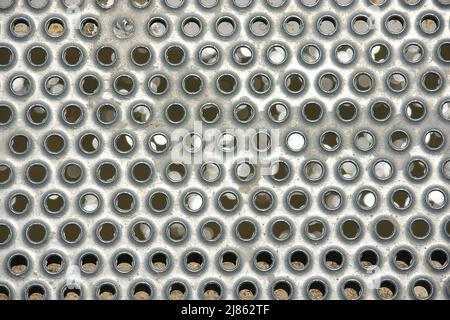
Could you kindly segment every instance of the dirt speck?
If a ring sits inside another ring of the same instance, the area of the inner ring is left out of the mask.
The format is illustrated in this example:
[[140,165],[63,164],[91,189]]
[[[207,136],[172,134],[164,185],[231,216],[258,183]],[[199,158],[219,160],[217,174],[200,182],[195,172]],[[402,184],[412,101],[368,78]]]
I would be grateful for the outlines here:
[[236,265],[232,262],[231,262],[226,261],[222,263],[222,266],[224,270],[230,271],[235,269],[236,267]]
[[285,300],[289,298],[289,295],[287,291],[283,289],[277,289],[274,291],[274,295],[277,299],[281,300]]
[[91,273],[96,271],[97,267],[97,265],[93,263],[86,263],[82,265],[82,269],[86,272],[87,272]]
[[390,289],[386,287],[382,287],[378,289],[379,295],[384,299],[393,299],[391,298],[395,295],[394,294],[391,289]]
[[251,290],[247,289],[242,289],[241,291],[240,289],[239,295],[242,300],[252,300],[254,297],[254,295]]
[[414,289],[414,294],[417,298],[421,299],[425,299],[428,298],[429,294],[427,290],[422,286],[415,286]]
[[356,290],[352,288],[345,288],[344,290],[344,294],[346,298],[346,299],[350,300],[354,300],[358,298],[358,294]]
[[134,294],[134,299],[137,300],[150,300],[150,296],[147,292],[143,291],[139,291]]
[[9,298],[9,296],[8,295],[4,293],[0,293],[0,300],[8,300]]
[[100,299],[103,300],[113,300],[114,298],[114,294],[111,292],[105,291],[100,294]]
[[323,299],[323,294],[320,290],[316,289],[310,289],[308,293],[311,298],[317,300]]
[[270,267],[269,263],[268,263],[264,261],[260,261],[258,262],[257,263],[257,267],[261,270],[268,270]]
[[172,290],[170,293],[170,299],[173,300],[180,300],[184,299],[185,296],[183,292],[179,290]]
[[303,270],[305,267],[303,263],[299,261],[292,261],[291,264],[292,268],[294,268],[296,270]]
[[189,262],[187,265],[189,270],[196,271],[200,270],[201,268],[201,264],[197,262]]
[[54,22],[56,23],[51,23],[48,27],[48,33],[52,36],[56,37],[61,36],[64,32],[64,28],[62,24]]
[[64,300],[79,300],[79,295],[77,293],[73,292],[69,292],[65,295]]
[[43,300],[44,297],[43,296],[41,293],[31,293],[33,294],[29,295],[28,300]]
[[54,273],[56,273],[60,271],[62,267],[60,264],[54,263],[50,263],[52,264],[48,264],[46,268],[47,268],[47,271]]
[[218,300],[220,297],[219,293],[215,290],[208,290],[204,292],[204,298],[207,300]]
[[153,265],[154,270],[159,271],[164,271],[166,268],[166,264],[163,262],[155,262],[151,265]]
[[15,265],[11,267],[11,271],[16,274],[19,274],[25,272],[27,270],[27,266],[25,265]]
[[132,267],[132,265],[128,263],[120,263],[115,267],[121,272],[127,272],[131,271]]

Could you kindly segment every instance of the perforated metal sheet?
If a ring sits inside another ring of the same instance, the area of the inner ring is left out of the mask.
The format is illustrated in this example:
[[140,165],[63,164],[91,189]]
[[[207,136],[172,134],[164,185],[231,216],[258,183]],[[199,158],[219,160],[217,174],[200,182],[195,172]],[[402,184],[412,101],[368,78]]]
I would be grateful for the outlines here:
[[25,299],[241,298],[344,299],[448,299],[450,294],[448,270],[450,227],[448,205],[450,170],[449,136],[450,102],[448,91],[450,54],[449,7],[445,1],[282,0],[122,1],[4,1],[0,1],[0,206],[0,298]]

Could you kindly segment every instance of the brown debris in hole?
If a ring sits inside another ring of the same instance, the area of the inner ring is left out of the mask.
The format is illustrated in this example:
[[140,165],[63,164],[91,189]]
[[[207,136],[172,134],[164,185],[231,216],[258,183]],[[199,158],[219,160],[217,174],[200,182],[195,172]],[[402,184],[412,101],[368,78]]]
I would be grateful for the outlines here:
[[134,299],[137,300],[150,300],[150,296],[147,292],[143,291],[139,291],[134,294]]
[[31,293],[33,294],[29,295],[28,300],[43,300],[44,296],[40,293]]
[[97,265],[93,263],[86,263],[82,265],[82,269],[86,272],[92,273],[93,272],[97,269]]
[[264,261],[260,261],[258,262],[257,263],[257,267],[262,270],[268,270],[270,267],[269,263],[268,263]]
[[196,262],[190,262],[186,265],[188,265],[188,269],[193,271],[197,271],[201,269],[201,264]]
[[346,299],[350,300],[354,300],[358,298],[358,294],[356,290],[352,288],[345,288],[344,290],[344,294],[346,298]]
[[27,266],[25,265],[15,265],[11,267],[11,271],[16,274],[19,274],[25,272],[27,270]]
[[132,265],[128,263],[120,263],[115,267],[121,272],[128,272],[132,269]]
[[183,292],[179,290],[174,290],[170,292],[170,299],[173,300],[180,300],[184,299],[184,295],[185,296]]
[[79,295],[77,293],[73,292],[69,292],[65,295],[64,300],[79,300]]
[[285,300],[289,298],[289,295],[287,291],[283,289],[277,289],[274,291],[274,295],[277,299],[281,300]]
[[55,263],[50,263],[52,264],[48,264],[46,268],[49,272],[55,273],[59,272],[62,268],[63,267],[59,264]]
[[242,300],[252,300],[254,297],[254,295],[251,290],[247,289],[243,289],[239,291],[239,295]]
[[166,268],[166,264],[163,262],[155,262],[152,264],[154,269],[157,271],[164,271]]
[[204,296],[206,300],[219,300],[220,296],[218,292],[214,290],[208,290],[204,292]]
[[379,295],[384,299],[391,299],[394,295],[394,294],[391,289],[390,289],[386,287],[382,287],[378,289]]
[[320,290],[316,289],[310,289],[308,293],[311,298],[317,300],[318,300],[323,298],[323,294]]
[[226,261],[222,263],[222,266],[224,270],[230,271],[235,269],[236,267],[236,265],[232,262],[231,262]]
[[57,22],[52,22],[54,23],[50,23],[48,27],[48,33],[52,36],[57,37],[61,36],[64,32],[64,27],[61,23]]
[[291,264],[292,267],[297,270],[302,270],[306,267],[305,266],[302,262],[298,261],[292,261]]

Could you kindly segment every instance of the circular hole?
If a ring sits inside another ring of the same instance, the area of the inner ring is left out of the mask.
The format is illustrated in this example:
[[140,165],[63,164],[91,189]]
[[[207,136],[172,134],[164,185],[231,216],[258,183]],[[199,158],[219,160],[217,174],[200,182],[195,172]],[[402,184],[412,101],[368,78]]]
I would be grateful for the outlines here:
[[81,196],[79,202],[80,207],[83,212],[88,214],[92,214],[96,212],[99,209],[100,205],[100,200],[98,196],[96,194],[92,193],[86,193]]
[[438,51],[438,55],[441,60],[446,63],[449,63],[450,61],[450,42],[445,42],[440,44],[437,50]]
[[308,204],[308,196],[304,191],[300,190],[295,190],[291,192],[290,192],[288,196],[287,197],[287,202],[289,206],[289,208],[295,211],[300,211],[306,208]]
[[135,263],[135,260],[132,254],[128,253],[121,253],[116,256],[115,261],[115,269],[121,273],[128,273],[132,271],[134,267]]
[[184,0],[165,0],[165,3],[169,8],[176,9],[180,8],[184,3]]
[[100,150],[101,145],[100,140],[97,136],[98,135],[91,133],[87,133],[89,134],[84,134],[80,139],[79,145],[82,152],[86,153],[87,154],[93,154]]
[[39,184],[43,183],[47,180],[48,176],[48,170],[46,165],[40,163],[36,163],[28,166],[26,174],[28,181],[29,181],[34,184]]
[[317,102],[308,102],[303,106],[302,110],[302,114],[304,119],[309,122],[316,122],[320,121],[323,115],[323,109],[321,105]]
[[150,285],[146,283],[139,283],[135,285],[132,290],[133,299],[136,300],[150,300],[153,294],[152,289]]
[[80,289],[76,288],[72,288],[64,287],[62,294],[65,301],[66,300],[79,300],[82,294],[82,292]]
[[311,65],[317,64],[320,61],[322,53],[320,48],[317,45],[313,44],[306,44],[301,50],[301,58],[306,64]]
[[442,87],[443,83],[442,77],[439,73],[431,71],[425,73],[422,77],[422,87],[427,91],[433,92],[437,91]]
[[325,265],[327,269],[332,270],[334,271],[339,269],[343,266],[344,260],[342,253],[336,250],[331,250],[327,252],[326,251],[324,258]]
[[285,80],[285,88],[291,93],[297,94],[301,92],[302,92],[306,85],[304,77],[301,74],[295,73],[288,75]]
[[117,297],[117,290],[115,286],[112,284],[106,283],[101,285],[100,285],[99,289],[98,287],[97,295],[100,300],[115,300]]
[[150,259],[152,269],[156,272],[163,272],[167,270],[169,268],[170,262],[169,258],[167,254],[163,252],[157,252],[153,254],[152,255]]
[[13,119],[14,117],[14,113],[12,109],[12,108],[7,105],[0,105],[0,125],[6,125],[10,123]]
[[424,161],[420,159],[413,159],[415,160],[411,160],[408,164],[407,170],[408,174],[409,177],[415,180],[421,180],[425,178],[428,174],[429,168],[428,169],[428,164]]
[[409,101],[405,107],[405,114],[409,120],[414,121],[419,121],[423,119],[426,115],[427,110],[425,106],[422,102],[418,101]]
[[282,220],[279,220],[272,223],[271,229],[271,233],[274,238],[279,241],[284,241],[290,238],[291,234],[292,234],[290,222]]
[[110,104],[104,104],[100,106],[99,106],[96,113],[97,118],[100,123],[107,125],[113,124],[117,119],[118,115],[118,111],[117,111],[116,107]]
[[284,161],[276,161],[271,163],[270,168],[270,175],[273,180],[280,182],[284,181],[288,179],[290,175],[290,167],[288,163]]
[[105,46],[99,49],[96,54],[97,61],[103,66],[109,66],[114,65],[117,59],[117,54],[115,49],[111,47]]
[[444,190],[438,189],[433,189],[427,192],[425,200],[430,209],[439,210],[443,208],[447,205],[447,195]]
[[281,102],[274,102],[269,106],[268,111],[268,115],[270,119],[271,120],[276,123],[280,123],[285,122],[288,118],[290,113],[290,109],[289,108],[285,103]]
[[361,227],[360,223],[356,220],[352,219],[348,219],[344,221],[343,221],[340,226],[340,231],[344,238],[348,240],[355,240],[360,237],[361,231]]
[[29,300],[44,300],[46,297],[46,291],[44,287],[40,285],[32,285],[26,289],[26,299]]
[[328,287],[323,281],[319,280],[313,280],[307,287],[307,292],[310,299],[315,300],[324,300],[328,293]]
[[131,58],[133,62],[134,63],[138,66],[143,66],[149,63],[152,57],[152,55],[150,49],[144,46],[138,46],[134,48],[133,48],[131,52]]
[[393,176],[394,170],[392,163],[389,162],[391,161],[385,160],[379,160],[374,163],[374,164],[372,168],[372,172],[375,178],[382,181],[386,181],[390,179]]
[[0,245],[4,245],[10,241],[12,237],[12,231],[9,225],[1,223],[0,226]]
[[441,270],[447,267],[448,263],[448,253],[446,250],[442,249],[433,249],[429,254],[429,261],[433,269]]
[[220,264],[223,270],[229,272],[235,271],[239,266],[240,262],[239,256],[236,253],[232,251],[227,251],[223,253],[222,254],[220,258]]
[[320,144],[322,148],[326,151],[331,152],[336,150],[340,147],[341,143],[341,139],[340,135],[336,132],[332,131],[327,131],[322,134],[320,138]]
[[303,172],[306,179],[307,179],[312,182],[315,182],[321,180],[325,174],[325,169],[323,165],[320,161],[316,160],[309,160],[304,166]]
[[34,125],[42,125],[46,123],[49,117],[49,113],[47,109],[44,105],[36,104],[30,106],[27,111],[27,119]]
[[27,95],[31,92],[32,88],[32,84],[30,79],[26,76],[19,75],[10,80],[10,88],[12,93],[17,96],[23,96]]
[[46,151],[52,154],[59,154],[65,150],[66,144],[65,138],[61,135],[57,134],[50,134],[45,138],[44,145]]
[[185,285],[183,283],[179,282],[174,282],[176,283],[171,284],[168,290],[169,290],[169,299],[172,300],[185,300],[187,295],[187,289]]
[[[110,9],[115,5],[115,1],[117,0],[96,0],[96,3],[103,9]],[[139,1],[134,1],[134,0],[130,2],[134,5],[137,5]]]
[[392,91],[396,92],[400,92],[404,91],[407,87],[408,85],[408,81],[407,76],[399,72],[394,72],[388,76],[387,83],[388,81],[388,86]]
[[406,21],[403,16],[402,16],[398,14],[395,14],[388,17],[385,22],[385,26],[388,32],[394,35],[397,35],[402,33],[406,28]]
[[404,210],[408,209],[411,205],[413,201],[411,193],[408,190],[404,189],[396,189],[392,194],[391,198],[391,202],[397,210]]
[[352,181],[356,179],[359,175],[359,167],[357,163],[351,160],[343,160],[338,166],[337,171],[340,178],[346,181]]
[[200,92],[202,90],[203,86],[203,82],[199,75],[192,74],[187,76],[183,79],[183,88],[186,93],[191,94],[196,94]]
[[132,227],[131,233],[134,240],[140,243],[145,243],[149,241],[151,239],[153,232],[152,226],[148,222],[144,221],[140,221],[135,223]]
[[7,67],[11,65],[14,61],[15,60],[15,56],[12,50],[8,47],[4,46],[0,46],[0,67]]
[[420,21],[419,26],[421,31],[427,34],[433,34],[439,31],[440,25],[440,21],[439,17],[433,14],[426,14],[420,18]]
[[440,131],[436,130],[430,130],[425,134],[424,139],[424,143],[427,148],[433,151],[441,149],[444,145],[445,141],[444,136]]
[[253,195],[252,199],[252,203],[255,208],[259,211],[263,212],[268,211],[275,205],[275,201],[274,197],[271,192],[263,190],[259,191],[258,191]]
[[237,104],[233,111],[234,118],[239,122],[242,123],[248,123],[252,121],[256,113],[254,108],[251,104],[244,102]]
[[213,103],[205,103],[200,109],[200,116],[203,122],[207,123],[208,124],[212,124],[218,121],[220,117],[221,113],[220,107]]
[[202,47],[199,52],[199,58],[202,63],[208,66],[211,66],[215,64],[219,61],[220,55],[220,54],[219,50],[215,47],[211,45],[207,45],[207,46]]
[[131,116],[134,122],[140,125],[146,124],[150,121],[152,114],[150,107],[144,104],[137,104],[132,108],[131,112]]
[[309,255],[306,251],[300,250],[296,250],[291,253],[289,259],[289,265],[296,271],[301,271],[305,269],[306,269],[309,264]]
[[372,132],[363,130],[359,132],[355,135],[354,140],[355,147],[359,150],[363,152],[367,152],[374,148],[376,143],[376,140],[374,135]]
[[235,192],[231,191],[224,191],[219,195],[218,200],[219,205],[221,209],[227,212],[231,212],[235,210],[236,210],[239,205],[239,198],[237,194]]
[[62,77],[58,76],[51,76],[46,79],[45,84],[45,89],[48,94],[52,96],[58,96],[62,94],[63,94],[66,89],[66,83],[64,79]]
[[448,100],[447,100],[443,102],[440,107],[440,114],[443,119],[447,121],[450,121],[450,101]]
[[397,285],[394,281],[388,280],[383,280],[380,284],[380,286],[377,291],[378,296],[382,299],[385,300],[391,300],[395,298],[397,294],[398,290],[398,286]]
[[266,17],[262,16],[258,16],[252,18],[249,24],[249,28],[251,33],[255,36],[260,37],[264,36],[269,32],[270,28],[270,23],[268,19]]
[[163,94],[168,90],[169,86],[169,82],[167,78],[165,76],[161,75],[156,75],[151,77],[148,83],[148,86],[152,94],[158,95],[162,95]]
[[62,212],[65,207],[65,199],[61,194],[55,193],[50,193],[45,197],[44,202],[44,206],[46,210],[47,211],[52,214],[57,214]]
[[171,222],[167,227],[167,235],[171,241],[178,242],[180,242],[186,239],[187,235],[187,228],[185,224],[181,222]]
[[368,270],[373,270],[379,263],[379,257],[377,252],[371,249],[367,249],[362,251],[359,255],[359,263],[362,268]]
[[82,230],[80,226],[76,223],[66,223],[62,228],[61,233],[64,240],[69,243],[73,244],[79,242],[82,236]]
[[77,105],[73,104],[68,104],[70,105],[65,106],[62,111],[62,118],[65,123],[71,125],[76,125],[80,123],[83,119],[84,117],[84,113],[81,107]]
[[284,31],[285,32],[290,36],[297,36],[301,34],[304,29],[304,23],[302,19],[300,17],[292,15],[293,16],[288,16],[283,22],[282,26]]
[[256,236],[257,232],[257,227],[252,221],[246,220],[239,222],[236,228],[236,234],[239,239],[243,241],[249,241],[253,240]]
[[374,86],[374,81],[373,76],[369,74],[364,72],[363,73],[359,73],[354,76],[353,81],[353,85],[356,90],[360,92],[364,93],[368,92],[372,90]]
[[76,163],[69,163],[65,165],[64,165],[61,172],[63,178],[65,182],[72,184],[74,184],[78,182],[82,179],[83,175],[83,170],[81,166]]
[[337,19],[331,16],[325,16],[320,18],[319,19],[317,23],[317,28],[320,33],[325,36],[330,36],[337,32],[338,26],[338,24]]
[[134,210],[134,209],[136,205],[136,200],[133,194],[132,194],[128,192],[121,192],[116,195],[114,199],[114,208],[120,213],[129,213]]
[[414,238],[419,239],[424,239],[428,237],[430,235],[431,231],[431,227],[429,222],[424,218],[415,218],[410,224],[409,228],[411,233]]
[[426,300],[430,298],[433,294],[433,285],[428,280],[422,279],[424,280],[417,280],[413,285],[412,291],[415,298],[421,300]]
[[351,24],[352,31],[358,35],[362,36],[368,34],[373,28],[373,22],[370,17],[369,17],[365,15],[357,15],[352,19]]
[[237,28],[235,20],[233,18],[225,16],[226,17],[221,17],[217,20],[216,25],[216,31],[220,36],[224,37],[228,37],[232,36],[235,32]]
[[134,79],[131,76],[127,75],[121,75],[116,78],[114,82],[114,88],[117,93],[122,96],[126,96],[131,94],[134,91],[135,85]]
[[179,46],[172,46],[168,48],[167,48],[165,52],[165,58],[168,63],[172,65],[179,65],[183,63],[185,59],[185,52],[183,48]]
[[117,237],[118,236],[118,232],[117,228],[114,223],[108,222],[102,222],[97,228],[97,236],[100,241],[104,243],[110,243],[114,241]]
[[86,18],[81,21],[80,27],[80,31],[82,35],[88,38],[92,38],[96,36],[99,32],[99,24],[97,20],[93,18]]
[[249,46],[245,45],[238,45],[233,51],[233,59],[237,64],[242,65],[247,65],[251,63],[253,59],[253,51]]
[[222,174],[222,170],[219,164],[212,162],[206,162],[201,166],[200,171],[200,175],[202,179],[206,182],[210,183],[214,183],[220,179]]
[[25,213],[30,209],[31,205],[31,201],[27,195],[19,193],[12,195],[9,200],[9,209],[10,209],[12,213],[20,215]]
[[268,75],[262,74],[258,74],[254,76],[253,76],[250,82],[252,90],[258,94],[264,94],[268,92],[270,90],[271,86],[271,81]]
[[286,60],[288,55],[287,50],[284,46],[280,45],[274,45],[270,47],[269,47],[267,51],[267,57],[270,63],[274,64],[275,65],[279,65],[283,64]]
[[342,196],[339,191],[333,190],[328,190],[323,193],[322,198],[322,203],[324,207],[328,210],[335,211],[339,209],[342,206],[343,202]]
[[13,171],[10,165],[9,165],[5,163],[0,163],[0,185],[4,185],[11,181],[11,180],[13,176]]
[[151,208],[152,211],[159,213],[166,211],[169,207],[170,205],[170,201],[169,197],[166,193],[161,191],[157,191],[152,194],[149,199],[149,204]]
[[199,252],[194,251],[186,254],[184,261],[185,266],[189,271],[193,272],[197,272],[203,269],[205,261],[204,260],[204,256]]
[[203,140],[200,134],[194,132],[190,132],[185,135],[182,140],[183,146],[187,151],[191,153],[195,153],[201,150],[203,146]]
[[402,130],[397,130],[392,132],[389,136],[389,143],[392,148],[397,151],[402,151],[407,149],[410,143],[410,138],[407,132],[406,132]]
[[315,219],[308,221],[306,225],[306,235],[310,240],[317,241],[322,239],[326,234],[326,227],[325,225],[322,221]]
[[182,23],[182,28],[183,34],[187,36],[188,37],[194,37],[198,36],[201,32],[203,27],[201,22],[198,18],[194,17],[189,17],[185,19],[184,19]]
[[10,30],[13,35],[14,36],[18,38],[24,38],[28,36],[32,33],[33,28],[30,21],[26,18],[22,17],[17,17],[19,18],[14,18],[10,24]]
[[391,107],[387,102],[381,101],[380,101],[373,103],[371,106],[371,115],[374,120],[381,122],[386,121],[391,117],[392,109],[391,111]]
[[373,45],[370,49],[370,57],[371,61],[377,64],[382,64],[388,61],[390,57],[390,51],[389,46],[383,43],[378,43]]
[[9,258],[8,265],[10,272],[17,276],[21,275],[27,272],[29,267],[29,261],[27,257],[21,254],[14,254]]
[[253,282],[247,281],[240,283],[238,287],[238,293],[239,299],[244,300],[252,300],[256,299],[257,293],[257,289],[256,285]]
[[354,280],[350,280],[345,282],[342,288],[343,294],[346,300],[356,300],[360,298],[362,294],[362,287],[359,281]]
[[260,251],[255,255],[254,259],[254,263],[257,269],[261,271],[267,271],[271,269],[273,267],[274,263],[274,257],[272,253],[268,251]]
[[177,162],[171,162],[166,168],[166,176],[171,182],[178,183],[183,181],[186,177],[187,173],[187,169],[183,163]]
[[306,144],[306,139],[304,135],[300,132],[292,132],[287,135],[286,140],[286,144],[289,149],[293,152],[299,152],[305,148]]
[[376,234],[380,239],[385,240],[391,239],[395,234],[396,232],[396,227],[392,221],[387,219],[382,219],[376,223],[375,230]]
[[26,230],[26,234],[27,240],[33,244],[38,244],[42,243],[46,240],[47,236],[47,228],[42,224],[38,223],[34,223],[30,225],[29,225]]
[[267,152],[271,147],[272,142],[270,134],[264,131],[260,131],[254,135],[252,140],[253,146],[258,152]]
[[206,300],[218,300],[222,298],[222,286],[218,283],[214,282],[210,282],[206,284],[203,289],[203,298]]
[[57,274],[61,272],[63,270],[65,263],[61,255],[57,254],[50,254],[45,257],[43,261],[45,270],[51,274]]
[[201,234],[203,239],[209,242],[213,242],[219,240],[222,235],[222,229],[221,224],[215,221],[208,221],[202,225],[201,230]]
[[125,133],[122,133],[117,136],[114,140],[114,147],[118,152],[122,154],[126,154],[132,152],[134,149],[135,145],[135,141],[133,136],[129,134]]
[[91,253],[88,253],[83,255],[80,259],[81,270],[86,273],[91,274],[95,272],[96,272],[99,267],[99,259],[96,255]]
[[[28,50],[27,57],[28,60],[30,64],[36,67],[39,67],[45,65],[48,60],[48,53],[47,51],[44,47],[36,46]],[[6,64],[8,64],[13,61],[12,60],[12,53],[11,52],[11,57],[10,59],[11,61]],[[0,50],[0,54],[2,53]],[[6,61],[6,58],[2,58],[5,59]]]
[[161,17],[151,18],[150,20],[147,28],[150,35],[156,38],[160,38],[164,37],[167,33],[169,29],[169,28],[167,21],[163,18]]
[[250,6],[252,4],[253,0],[232,0],[233,3],[236,7],[241,8],[246,8]]
[[197,213],[203,209],[205,202],[204,196],[199,192],[193,191],[187,193],[184,198],[184,205],[185,209],[192,213]]
[[70,46],[66,48],[65,48],[62,53],[62,59],[65,64],[70,67],[74,67],[79,65],[82,61],[84,56],[83,52],[79,47],[75,46]]
[[230,94],[234,92],[236,90],[237,86],[237,81],[235,77],[233,75],[229,74],[224,74],[226,75],[221,75],[217,80],[217,85],[220,92],[224,94]]
[[412,42],[414,43],[409,43],[404,46],[403,51],[403,56],[406,61],[413,64],[418,63],[422,60],[425,54],[425,51],[421,44]]
[[48,20],[47,19],[45,30],[47,34],[51,37],[56,38],[63,36],[65,32],[66,27],[64,21],[58,18],[52,18]]
[[247,161],[243,161],[236,164],[234,172],[239,181],[244,182],[248,182],[252,180],[255,176],[256,172],[256,168],[255,167],[251,162]]
[[348,44],[342,44],[338,46],[337,46],[335,50],[335,56],[338,61],[342,64],[349,64],[354,61],[356,54],[355,50],[352,45]]
[[292,294],[292,287],[290,283],[286,281],[278,281],[273,285],[272,294],[277,300],[286,300],[290,298]]
[[88,95],[93,95],[97,94],[100,90],[100,81],[96,76],[92,75],[87,75],[82,77],[79,84],[81,90],[83,94]]

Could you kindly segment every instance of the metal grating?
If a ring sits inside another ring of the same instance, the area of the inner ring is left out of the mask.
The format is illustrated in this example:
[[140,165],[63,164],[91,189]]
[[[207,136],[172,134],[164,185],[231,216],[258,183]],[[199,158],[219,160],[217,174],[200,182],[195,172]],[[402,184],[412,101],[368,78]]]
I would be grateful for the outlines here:
[[449,299],[450,293],[449,265],[450,218],[448,207],[450,168],[449,138],[450,102],[448,91],[450,54],[449,1],[413,0],[298,0],[135,0],[129,1],[95,0],[0,0],[0,155],[0,298],[29,299],[174,299],[263,298],[322,299]]

